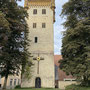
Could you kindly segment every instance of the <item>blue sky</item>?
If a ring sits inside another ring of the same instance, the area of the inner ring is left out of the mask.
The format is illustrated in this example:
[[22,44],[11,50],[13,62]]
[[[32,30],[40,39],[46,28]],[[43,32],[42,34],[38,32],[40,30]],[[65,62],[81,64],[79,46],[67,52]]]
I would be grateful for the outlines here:
[[[54,25],[54,54],[56,55],[60,55],[61,54],[62,42],[62,36],[63,38],[62,32],[66,30],[65,29],[62,24],[65,20],[61,17],[60,16],[62,9],[63,4],[67,2],[69,0],[55,0],[56,8],[56,16],[55,14],[56,21]],[[24,0],[21,1],[23,2],[18,2],[19,5],[24,6]]]

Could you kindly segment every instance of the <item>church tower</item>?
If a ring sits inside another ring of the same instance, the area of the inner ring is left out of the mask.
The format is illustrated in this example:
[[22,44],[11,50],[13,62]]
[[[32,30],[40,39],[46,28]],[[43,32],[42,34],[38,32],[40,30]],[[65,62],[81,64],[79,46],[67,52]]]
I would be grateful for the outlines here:
[[54,33],[53,29],[54,31],[53,25],[55,21],[55,0],[25,0],[25,8],[27,8],[27,11],[29,15],[29,17],[27,21],[29,28],[29,30],[30,34],[29,32],[30,40],[31,40],[29,50],[33,57],[32,60],[34,64],[32,73],[32,77],[29,79],[31,80],[23,79],[22,83],[22,87],[32,87],[41,88],[39,87],[46,88],[54,88],[55,86],[55,80],[54,63]]

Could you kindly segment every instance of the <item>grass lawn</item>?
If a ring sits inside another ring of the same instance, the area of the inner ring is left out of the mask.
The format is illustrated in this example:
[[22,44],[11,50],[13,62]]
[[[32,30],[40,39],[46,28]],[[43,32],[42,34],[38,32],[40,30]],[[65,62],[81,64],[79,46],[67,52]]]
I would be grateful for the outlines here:
[[90,87],[84,87],[77,85],[69,85],[71,86],[67,86],[65,90],[90,90]]
[[[90,90],[90,87],[84,87],[73,85],[69,85],[71,86],[67,86],[65,90]],[[54,89],[50,88],[52,89],[46,88],[22,88],[20,89],[12,89],[15,90],[62,90],[60,89]]]
[[42,88],[38,88],[40,89],[34,88],[30,88],[26,89],[13,89],[16,90],[62,90],[60,89],[50,89],[46,88],[48,89]]

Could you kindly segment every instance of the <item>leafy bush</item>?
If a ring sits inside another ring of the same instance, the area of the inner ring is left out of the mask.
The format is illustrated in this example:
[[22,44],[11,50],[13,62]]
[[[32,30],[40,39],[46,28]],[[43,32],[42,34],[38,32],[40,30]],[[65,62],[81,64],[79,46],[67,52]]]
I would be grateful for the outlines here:
[[21,87],[22,86],[18,85],[14,88],[16,89],[20,89]]

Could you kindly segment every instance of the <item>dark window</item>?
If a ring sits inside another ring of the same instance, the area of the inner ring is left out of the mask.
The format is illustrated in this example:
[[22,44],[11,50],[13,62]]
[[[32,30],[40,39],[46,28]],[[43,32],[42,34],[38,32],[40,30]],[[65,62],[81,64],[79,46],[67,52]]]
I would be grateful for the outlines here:
[[20,85],[20,80],[18,78],[18,85]]
[[46,23],[42,23],[42,28],[46,28]]
[[46,14],[46,9],[42,9],[42,14]]
[[1,89],[1,85],[0,83],[0,87]]
[[37,14],[37,9],[34,9],[33,12],[33,14]]
[[16,85],[16,78],[14,81],[14,85]]
[[12,86],[13,80],[12,78],[10,81],[10,86]]
[[71,81],[75,81],[77,80],[73,80]]
[[36,23],[33,23],[33,28],[36,28]]
[[35,43],[39,42],[38,41],[38,38],[36,36],[35,38]]

